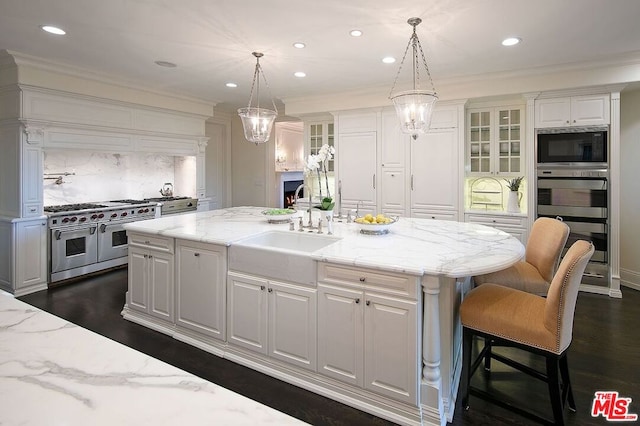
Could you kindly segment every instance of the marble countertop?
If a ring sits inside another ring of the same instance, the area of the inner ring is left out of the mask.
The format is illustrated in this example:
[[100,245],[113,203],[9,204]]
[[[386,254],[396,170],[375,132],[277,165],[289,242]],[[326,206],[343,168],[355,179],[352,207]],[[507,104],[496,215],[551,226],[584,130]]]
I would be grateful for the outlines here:
[[[311,257],[319,261],[419,275],[441,275],[455,278],[487,273],[506,268],[521,259],[524,254],[524,247],[519,240],[500,230],[482,225],[451,221],[443,221],[429,219],[403,218],[391,226],[389,235],[362,235],[356,224],[333,222],[333,236],[341,238],[337,242],[311,253]],[[271,230],[291,232],[288,224],[269,224],[261,212],[265,208],[255,207],[236,207],[182,215],[174,215],[152,220],[134,222],[124,225],[127,230],[228,246],[254,235]]]
[[15,299],[7,293],[0,291],[0,408],[0,425],[115,425],[130,424],[139,426],[168,424],[205,425],[254,425],[258,424],[287,425],[303,425],[301,421],[99,335]]

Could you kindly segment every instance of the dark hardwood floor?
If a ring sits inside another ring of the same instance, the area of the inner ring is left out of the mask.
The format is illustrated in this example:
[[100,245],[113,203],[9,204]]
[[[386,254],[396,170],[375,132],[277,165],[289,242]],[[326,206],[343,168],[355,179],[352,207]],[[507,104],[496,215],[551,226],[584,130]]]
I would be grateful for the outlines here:
[[[81,280],[75,283],[24,296],[19,299],[88,329],[257,401],[314,425],[387,425],[391,423],[241,366],[125,320],[119,315],[124,304],[127,285],[127,269],[123,268]],[[603,417],[592,418],[590,412],[595,390],[618,391],[621,396],[632,398],[630,412],[640,414],[640,292],[623,288],[623,299],[611,299],[605,296],[581,293],[578,299],[575,316],[573,341],[569,351],[569,366],[578,412],[566,414],[567,425],[603,425],[608,423]],[[486,383],[483,375],[479,371],[473,378],[474,385],[491,389],[546,416],[552,417],[545,384],[494,362],[490,384]],[[469,411],[462,410],[458,401],[452,425],[502,425],[531,424],[530,420],[471,396]],[[543,367],[539,360],[519,357],[533,365]],[[506,352],[514,349],[500,348]]]

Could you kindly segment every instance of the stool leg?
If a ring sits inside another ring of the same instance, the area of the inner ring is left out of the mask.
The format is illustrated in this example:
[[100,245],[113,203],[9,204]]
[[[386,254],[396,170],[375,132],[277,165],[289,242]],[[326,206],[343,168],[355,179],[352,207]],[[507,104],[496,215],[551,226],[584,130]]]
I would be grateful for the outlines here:
[[462,394],[462,408],[467,411],[469,407],[469,391],[471,376],[471,353],[473,336],[470,330],[463,328],[463,366],[461,376],[461,387],[460,387]]
[[554,418],[554,423],[557,425],[564,425],[563,409],[558,371],[559,373],[559,366],[558,357],[549,354],[546,358],[546,368],[549,392]]
[[569,409],[574,412],[576,412],[576,406],[575,401],[573,395],[570,379],[568,367],[568,362],[566,352],[559,361],[560,371],[561,376],[563,385],[563,405],[566,396],[568,400]]
[[484,361],[484,368],[485,372],[490,372],[491,370],[491,360],[492,342],[491,338],[486,337],[484,340],[484,344],[486,349]]

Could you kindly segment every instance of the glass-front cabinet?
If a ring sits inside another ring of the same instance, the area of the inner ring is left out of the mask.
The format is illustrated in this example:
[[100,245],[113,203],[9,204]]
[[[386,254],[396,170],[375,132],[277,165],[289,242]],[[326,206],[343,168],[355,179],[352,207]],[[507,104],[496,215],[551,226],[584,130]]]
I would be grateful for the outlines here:
[[[320,122],[318,123],[308,123],[308,130],[309,153],[314,155],[318,153],[321,147],[325,144],[334,147],[334,122]],[[328,165],[329,171],[334,171],[334,159],[330,160]]]
[[467,115],[468,124],[467,145],[467,172],[472,175],[486,175],[509,174],[516,175],[523,172],[523,162],[524,112],[521,106],[503,107],[477,109],[469,109]]

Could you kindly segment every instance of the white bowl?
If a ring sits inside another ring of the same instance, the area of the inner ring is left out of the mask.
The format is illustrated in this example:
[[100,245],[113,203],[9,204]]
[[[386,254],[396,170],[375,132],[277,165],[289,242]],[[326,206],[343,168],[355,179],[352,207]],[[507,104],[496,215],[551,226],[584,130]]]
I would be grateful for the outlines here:
[[292,218],[296,216],[298,212],[294,209],[283,209],[276,208],[272,209],[268,209],[261,212],[266,219],[270,223],[285,223],[289,222]]
[[359,232],[363,234],[374,235],[382,235],[386,234],[390,232],[390,227],[399,220],[397,218],[391,218],[391,222],[383,224],[381,223],[373,223],[363,222],[365,223],[354,222],[357,226],[359,228]]

